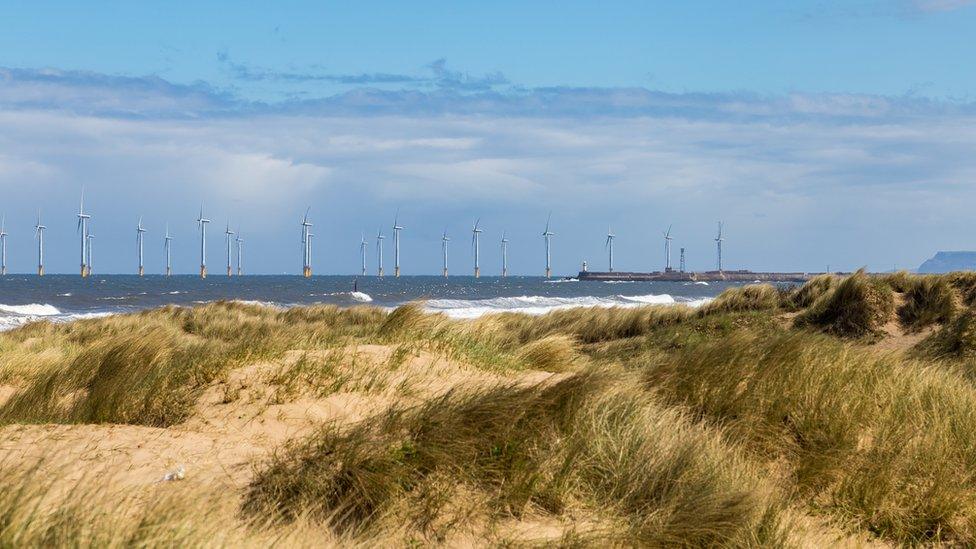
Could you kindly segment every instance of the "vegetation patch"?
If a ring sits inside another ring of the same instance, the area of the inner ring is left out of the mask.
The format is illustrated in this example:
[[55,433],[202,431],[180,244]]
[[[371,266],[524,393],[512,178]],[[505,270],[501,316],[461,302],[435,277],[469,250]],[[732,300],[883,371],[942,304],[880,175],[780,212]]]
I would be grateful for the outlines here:
[[969,381],[956,373],[857,348],[817,334],[794,333],[762,338],[739,335],[644,358],[644,371],[648,389],[673,405],[687,406],[708,424],[721,426],[729,440],[743,441],[756,458],[786,465],[795,485],[793,496],[798,502],[811,502],[835,516],[854,520],[861,528],[882,537],[906,544],[940,541],[970,545],[976,542],[976,482],[972,474],[972,463],[976,463],[976,449],[971,442],[976,426],[976,390]]
[[786,296],[784,300],[785,307],[792,310],[800,310],[809,307],[835,286],[837,279],[834,275],[825,274],[814,277],[801,286],[790,291]]
[[860,338],[880,335],[883,326],[890,320],[894,310],[894,302],[892,290],[882,281],[870,278],[862,269],[841,281],[835,288],[821,297],[809,308],[796,317],[795,322],[796,326],[808,326],[836,336],[848,338]]
[[944,277],[934,276],[920,276],[912,278],[904,292],[904,303],[898,310],[898,317],[904,327],[916,331],[933,324],[943,324],[951,320],[957,312],[956,298],[952,287]]
[[777,309],[781,301],[781,291],[770,284],[757,284],[738,287],[728,288],[715,299],[699,309],[700,316],[718,313],[753,311],[764,311]]
[[972,309],[967,309],[955,319],[924,339],[915,347],[914,352],[917,356],[939,359],[967,359],[976,358],[976,312]]
[[584,507],[619,528],[613,531],[577,532],[577,538],[628,545],[712,545],[775,544],[782,540],[784,513],[761,478],[761,474],[710,430],[694,426],[677,410],[665,410],[631,384],[622,384],[601,372],[579,373],[555,384],[524,387],[512,385],[446,394],[417,408],[400,408],[349,429],[327,428],[276,455],[257,475],[243,503],[247,515],[275,515],[286,522],[310,514],[344,532],[369,533],[396,523],[406,525],[428,542],[445,542],[460,527],[481,522],[488,525],[537,514],[559,516]]

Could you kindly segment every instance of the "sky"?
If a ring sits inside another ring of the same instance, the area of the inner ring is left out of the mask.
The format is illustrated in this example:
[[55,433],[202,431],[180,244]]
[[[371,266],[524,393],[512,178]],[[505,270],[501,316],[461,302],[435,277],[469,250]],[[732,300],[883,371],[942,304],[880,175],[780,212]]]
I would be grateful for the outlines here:
[[[471,271],[471,225],[481,219],[483,274],[500,270],[499,239],[509,237],[511,272],[535,276],[544,270],[543,228],[551,212],[554,272],[572,275],[586,259],[592,269],[606,269],[608,227],[615,233],[616,270],[656,270],[665,264],[663,232],[672,226],[673,249],[686,248],[689,269],[714,269],[716,222],[725,222],[724,267],[775,270],[913,268],[939,250],[976,250],[976,95],[976,2],[965,0],[823,0],[786,2],[275,2],[4,2],[0,7],[0,204],[8,237],[8,268],[16,273],[35,270],[37,210],[44,222],[47,272],[77,272],[79,245],[75,215],[83,187],[93,221],[95,272],[128,274],[136,270],[135,226],[141,216],[146,227],[146,272],[163,270],[162,237],[169,224],[176,272],[195,273],[200,260],[196,219],[202,204],[210,219],[208,262],[212,270],[223,263],[223,230],[228,223],[245,238],[246,270],[255,274],[301,272],[300,217],[311,207],[316,273],[358,273],[360,238],[369,240],[369,270],[375,270],[375,234],[388,235],[398,211],[403,231],[402,262],[404,274],[438,274],[442,232],[451,235],[451,271]],[[393,266],[390,239],[384,264]]]

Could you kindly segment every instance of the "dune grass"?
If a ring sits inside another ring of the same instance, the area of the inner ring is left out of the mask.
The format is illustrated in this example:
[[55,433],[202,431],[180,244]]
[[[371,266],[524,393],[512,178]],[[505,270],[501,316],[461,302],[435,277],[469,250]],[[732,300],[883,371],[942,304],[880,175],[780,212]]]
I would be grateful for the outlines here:
[[[46,468],[44,460],[29,467],[3,463],[4,474],[0,479],[0,547],[194,547],[265,547],[279,545],[294,547],[333,547],[353,545],[353,540],[344,539],[327,529],[311,528],[301,520],[286,526],[279,526],[260,519],[241,517],[234,499],[223,494],[184,483],[168,483],[155,486],[150,494],[120,490],[89,479],[70,480],[74,472],[63,467]],[[364,538],[359,543],[372,541]]]
[[976,358],[976,312],[972,309],[967,309],[956,317],[953,321],[943,326],[937,331],[931,334],[918,344],[913,351],[916,356],[938,359],[971,359]]
[[774,310],[779,307],[782,300],[782,292],[777,288],[769,284],[756,284],[739,287],[728,288],[712,301],[697,310],[700,316],[724,312],[760,311]]
[[920,276],[909,279],[904,291],[904,303],[898,310],[898,316],[903,326],[914,332],[933,324],[943,324],[951,320],[957,312],[956,297],[952,287],[944,277],[934,276]]
[[802,285],[788,292],[783,303],[790,310],[799,310],[804,309],[812,305],[820,298],[834,287],[838,278],[832,275],[826,274],[814,277]]
[[839,518],[852,520],[875,535],[903,543],[946,541],[967,545],[976,543],[976,481],[971,473],[976,460],[976,447],[971,443],[976,427],[976,389],[962,376],[947,370],[874,353],[813,334],[793,333],[770,338],[739,335],[670,353],[648,356],[643,364],[648,389],[673,405],[687,406],[706,423],[721,426],[729,439],[743,441],[757,458],[785,464],[794,483],[793,498],[800,502],[815,502],[814,507]]
[[52,348],[61,349],[58,361],[29,372],[19,368],[25,387],[0,409],[0,423],[122,423],[165,427],[185,420],[202,389],[231,368],[252,361],[270,359],[291,348],[325,347],[345,338],[374,332],[383,316],[379,311],[368,309],[339,309],[335,307],[318,307],[284,312],[264,307],[228,302],[189,309],[169,307],[136,314],[55,326],[44,322],[0,337],[9,351],[1,360],[7,364],[24,362],[31,349],[22,347],[25,341],[42,341]]
[[[189,517],[162,492],[149,503],[82,485],[58,500],[41,477],[18,473],[0,478],[0,546],[19,545],[231,545],[299,543],[296,532],[309,528],[342,545],[445,545],[802,546],[805,524],[897,544],[976,544],[976,387],[968,368],[976,354],[976,312],[956,306],[976,294],[976,277],[963,273],[933,277],[900,273],[878,278],[859,272],[847,278],[820,276],[795,289],[760,284],[730,289],[699,310],[683,306],[570,309],[539,316],[501,314],[463,321],[426,313],[418,302],[387,312],[374,308],[298,307],[286,310],[229,302],[190,308],[175,307],[59,325],[40,321],[0,335],[0,382],[21,388],[0,409],[0,426],[29,423],[122,423],[171,428],[191,418],[202,392],[246,365],[261,364],[261,380],[279,402],[325,398],[340,392],[382,396],[372,415],[358,423],[332,423],[291,442],[254,464],[256,477],[245,489],[215,500],[180,495],[203,512]],[[877,353],[871,346],[894,315],[894,291],[902,295],[897,319],[907,332],[942,323],[908,355]],[[407,357],[432,356],[451,372],[452,384],[404,393],[384,386],[424,372],[423,363],[401,369]],[[355,349],[375,344],[389,363],[359,364]],[[548,524],[548,534],[527,539],[515,525]]]
[[850,338],[878,337],[883,327],[891,317],[894,310],[894,302],[891,288],[881,280],[870,278],[862,269],[854,274],[844,279],[833,289],[823,295],[807,309],[797,316],[795,322],[797,326],[807,326],[835,336]]
[[548,385],[528,386],[509,385],[449,393],[415,408],[397,408],[347,430],[330,426],[276,455],[257,475],[246,496],[244,508],[248,515],[275,515],[286,521],[309,511],[347,532],[362,534],[404,523],[425,542],[452,543],[451,536],[473,525],[490,530],[505,520],[540,515],[562,517],[571,525],[572,510],[584,509],[600,518],[592,528],[574,532],[576,539],[628,545],[774,545],[784,540],[783,513],[761,473],[711,430],[690,424],[680,411],[663,409],[632,383],[624,383],[605,373],[588,371]]

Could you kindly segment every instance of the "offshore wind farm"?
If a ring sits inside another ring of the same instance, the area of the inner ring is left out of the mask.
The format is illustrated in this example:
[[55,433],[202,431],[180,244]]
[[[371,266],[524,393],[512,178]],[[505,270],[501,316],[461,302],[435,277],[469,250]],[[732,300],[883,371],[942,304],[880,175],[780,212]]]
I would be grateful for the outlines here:
[[[215,300],[245,300],[285,306],[315,303],[353,304],[367,302],[392,307],[423,297],[429,310],[461,317],[508,311],[536,314],[576,306],[634,307],[646,303],[697,303],[711,298],[730,285],[759,281],[785,283],[804,281],[817,273],[774,273],[724,269],[721,246],[727,237],[722,221],[712,242],[716,270],[685,271],[685,245],[678,268],[671,267],[671,241],[679,239],[670,224],[663,233],[664,247],[661,257],[651,248],[640,261],[650,267],[645,271],[618,270],[617,232],[610,223],[603,238],[608,270],[590,270],[585,259],[577,258],[583,269],[559,275],[553,271],[553,256],[574,253],[572,242],[554,242],[559,216],[553,212],[541,217],[537,234],[513,234],[504,228],[495,234],[497,246],[483,247],[483,237],[493,234],[480,216],[467,229],[470,235],[467,253],[451,253],[452,238],[447,227],[429,245],[440,245],[439,265],[424,272],[422,265],[405,277],[402,262],[413,263],[403,252],[407,224],[399,210],[387,226],[392,233],[393,277],[384,277],[384,247],[386,235],[381,224],[371,245],[364,230],[347,249],[358,258],[356,275],[330,273],[337,258],[315,253],[318,243],[332,234],[327,222],[312,219],[317,209],[310,206],[293,220],[295,239],[275,244],[293,250],[299,268],[291,275],[251,275],[245,271],[243,231],[227,220],[220,235],[219,259],[211,258],[207,226],[213,222],[202,205],[193,219],[197,233],[197,244],[176,248],[170,220],[158,220],[163,230],[155,233],[140,215],[134,226],[135,245],[131,272],[95,272],[92,200],[82,191],[74,221],[80,256],[78,274],[51,274],[44,265],[55,254],[69,254],[71,250],[51,249],[45,239],[50,230],[37,211],[32,235],[36,245],[36,271],[31,274],[30,258],[8,256],[9,230],[6,215],[0,223],[0,330],[38,319],[60,321],[133,311],[165,304],[190,305]],[[535,274],[511,275],[508,258],[512,245],[535,249],[538,268]],[[195,253],[199,270],[195,275],[175,273],[174,259],[188,264]],[[150,269],[145,262],[149,248],[161,250],[159,267]],[[451,268],[452,260],[462,261],[469,254],[471,270]],[[207,269],[213,260],[222,260],[223,272],[217,277]],[[248,220],[253,232],[260,230],[261,219]],[[16,231],[17,238],[29,237],[29,231]],[[102,255],[113,252],[103,246]],[[652,268],[658,256],[660,268]],[[101,216],[102,224],[112,221]]]
[[[710,270],[685,271],[685,246],[681,247],[680,268],[672,268],[672,224],[663,232],[664,244],[663,268],[621,272],[615,269],[614,242],[617,236],[609,225],[604,239],[608,258],[606,271],[591,271],[585,259],[581,259],[583,267],[576,275],[566,274],[562,277],[583,280],[619,281],[652,280],[687,281],[733,280],[746,282],[754,280],[788,282],[805,280],[817,274],[797,271],[779,272],[757,272],[747,269],[726,270],[723,265],[724,222],[718,221],[715,243],[715,268]],[[92,273],[92,214],[85,211],[85,198],[83,189],[78,207],[76,232],[80,240],[80,276],[87,279]],[[244,240],[239,229],[234,232],[228,219],[223,232],[225,276],[244,276],[243,262]],[[301,277],[313,277],[313,232],[309,205],[300,221]],[[540,275],[547,279],[552,279],[553,231],[553,215],[549,212],[541,236]],[[473,278],[478,279],[482,277],[481,236],[486,231],[479,216],[472,225],[470,246]],[[207,279],[207,225],[212,221],[205,216],[202,204],[196,222],[199,238],[199,278]],[[136,254],[135,275],[145,277],[145,236],[148,231],[141,215],[136,225]],[[394,278],[401,277],[401,248],[403,227],[398,210],[392,222]],[[502,231],[494,276],[508,277],[508,256],[510,240],[507,231]],[[172,276],[172,238],[168,221],[162,236],[164,260],[160,274]],[[34,234],[37,244],[37,276],[44,276],[44,231],[48,228],[40,224],[39,210]],[[450,241],[446,227],[439,239],[441,250],[441,276],[450,277],[448,246]],[[385,238],[381,226],[375,239],[376,276],[383,278],[383,245]],[[7,273],[7,246],[6,219],[5,215],[0,230],[1,277]],[[360,277],[368,276],[367,258],[369,245],[363,232],[359,241]],[[573,250],[572,243],[567,243],[567,248]],[[330,258],[326,257],[322,262],[329,263]]]

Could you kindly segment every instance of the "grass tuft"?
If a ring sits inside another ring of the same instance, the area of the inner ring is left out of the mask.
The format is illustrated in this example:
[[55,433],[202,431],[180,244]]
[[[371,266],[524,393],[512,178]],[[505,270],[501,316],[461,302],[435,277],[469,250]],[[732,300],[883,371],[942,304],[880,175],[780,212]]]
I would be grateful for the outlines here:
[[796,326],[809,326],[838,337],[855,338],[878,336],[894,311],[894,299],[890,287],[882,281],[871,279],[862,269],[844,279],[832,290],[821,297],[809,308],[796,317]]
[[525,364],[528,368],[550,372],[560,372],[573,370],[578,356],[576,349],[576,343],[572,337],[564,335],[550,335],[527,344],[518,351],[516,358]]
[[976,461],[976,448],[971,441],[976,425],[976,389],[959,374],[847,345],[822,335],[799,333],[760,338],[740,335],[646,358],[645,373],[649,389],[673,405],[686,406],[709,424],[722,426],[729,440],[742,441],[756,457],[783,466],[794,484],[793,495],[799,502],[813,502],[819,508],[885,538],[908,544],[942,541],[964,545],[976,544],[976,485],[971,468]]
[[792,290],[786,297],[784,305],[791,310],[800,310],[809,307],[825,294],[833,288],[837,280],[835,276],[829,274],[825,274],[814,277],[801,286]]
[[323,520],[330,520],[343,532],[367,533],[390,524],[406,524],[427,542],[451,542],[450,535],[470,521],[497,525],[514,518],[540,514],[560,517],[572,509],[587,508],[621,529],[579,534],[592,540],[628,545],[741,545],[749,542],[774,543],[782,537],[783,510],[773,502],[760,474],[709,430],[691,425],[679,411],[662,409],[632,384],[620,384],[605,373],[591,372],[572,376],[556,383],[529,387],[509,385],[450,393],[416,408],[398,408],[347,430],[329,427],[278,454],[258,473],[244,501],[246,515],[276,515],[286,522],[309,509]]
[[718,313],[753,311],[764,311],[773,310],[779,307],[781,300],[780,290],[770,284],[757,284],[738,287],[728,288],[712,301],[698,309],[700,316]]
[[943,326],[937,331],[929,335],[912,350],[917,356],[938,359],[969,359],[976,358],[976,312],[972,309],[967,309],[952,321]]
[[944,277],[934,276],[919,276],[911,279],[904,292],[905,303],[898,309],[898,316],[903,326],[912,331],[916,331],[933,324],[943,324],[949,321],[955,316],[957,311],[956,298],[952,287]]

